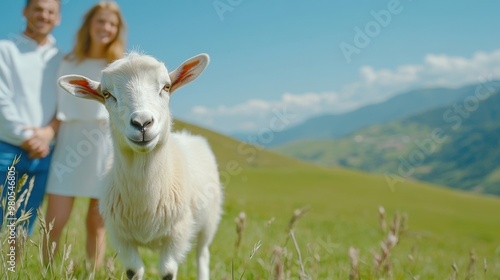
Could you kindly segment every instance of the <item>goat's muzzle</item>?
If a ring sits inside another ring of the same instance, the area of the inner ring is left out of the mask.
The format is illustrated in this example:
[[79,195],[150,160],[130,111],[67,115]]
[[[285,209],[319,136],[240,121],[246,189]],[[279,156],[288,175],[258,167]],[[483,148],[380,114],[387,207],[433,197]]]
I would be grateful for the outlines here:
[[131,130],[127,135],[128,140],[131,142],[133,148],[139,151],[144,152],[148,151],[156,145],[158,133],[154,128],[155,120],[152,113],[143,109],[142,111],[136,111],[130,115],[130,126]]

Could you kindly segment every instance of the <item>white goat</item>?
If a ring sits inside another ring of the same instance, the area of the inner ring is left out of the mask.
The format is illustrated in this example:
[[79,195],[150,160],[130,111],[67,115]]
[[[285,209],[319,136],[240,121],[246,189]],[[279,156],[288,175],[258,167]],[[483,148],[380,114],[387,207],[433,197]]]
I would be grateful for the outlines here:
[[169,109],[170,96],[176,90],[197,78],[209,63],[209,55],[201,54],[188,60],[170,74],[164,64],[150,56],[132,53],[114,62],[102,71],[101,83],[82,76],[72,75],[63,76],[59,80],[60,86],[75,96],[95,100],[104,104],[109,112],[111,133],[114,145],[114,162],[107,176],[100,203],[100,211],[104,218],[112,245],[117,249],[119,259],[123,262],[129,279],[142,279],[144,275],[144,264],[138,253],[137,246],[143,246],[160,250],[159,274],[164,279],[176,279],[178,266],[190,249],[192,239],[197,237],[197,255],[198,279],[209,279],[209,246],[215,234],[221,215],[222,192],[215,158],[206,140],[199,136],[193,136],[187,133],[171,133],[171,124],[172,120]]

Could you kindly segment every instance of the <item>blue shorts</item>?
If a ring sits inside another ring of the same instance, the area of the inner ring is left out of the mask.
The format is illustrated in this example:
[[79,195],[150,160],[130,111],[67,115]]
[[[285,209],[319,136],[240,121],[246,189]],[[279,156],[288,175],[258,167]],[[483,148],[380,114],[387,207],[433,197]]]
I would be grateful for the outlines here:
[[[23,212],[28,212],[31,208],[31,217],[21,225],[27,230],[28,235],[32,235],[37,216],[37,211],[43,201],[45,192],[48,173],[52,156],[52,152],[45,158],[32,159],[28,157],[28,153],[19,147],[0,141],[0,183],[3,187],[2,193],[0,201],[5,201],[5,205],[0,202],[0,229],[3,229],[3,219],[6,218],[6,226],[12,226],[17,220]],[[16,213],[13,210],[14,199],[16,200],[22,195],[25,190],[29,189],[31,178],[35,178],[33,187],[27,201],[25,196]],[[27,180],[23,187],[16,192],[14,190],[24,173],[28,175]],[[20,160],[16,165],[12,167],[15,156],[20,156]]]

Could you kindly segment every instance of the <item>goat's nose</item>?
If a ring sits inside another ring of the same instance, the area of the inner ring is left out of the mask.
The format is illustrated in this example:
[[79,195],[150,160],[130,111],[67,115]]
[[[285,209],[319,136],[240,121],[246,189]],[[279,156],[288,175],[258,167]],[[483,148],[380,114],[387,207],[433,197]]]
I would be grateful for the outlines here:
[[137,129],[144,133],[154,122],[154,120],[152,116],[148,114],[139,114],[134,113],[131,118],[131,125]]

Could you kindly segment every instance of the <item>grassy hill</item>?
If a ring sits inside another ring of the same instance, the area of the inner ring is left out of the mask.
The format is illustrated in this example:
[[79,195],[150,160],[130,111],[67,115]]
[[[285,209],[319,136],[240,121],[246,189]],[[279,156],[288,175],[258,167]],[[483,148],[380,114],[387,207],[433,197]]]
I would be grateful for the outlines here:
[[[405,181],[393,187],[384,177],[341,168],[326,169],[241,143],[235,140],[204,129],[176,121],[175,129],[186,129],[206,136],[217,155],[225,192],[224,215],[217,235],[211,248],[211,274],[213,279],[281,279],[274,274],[283,272],[283,279],[300,279],[301,269],[311,279],[349,279],[351,265],[348,252],[351,246],[359,250],[357,269],[361,279],[446,279],[456,274],[456,279],[500,279],[500,215],[500,199],[466,193],[412,181]],[[84,227],[86,200],[78,199],[64,241],[73,246],[68,260],[57,260],[44,279],[66,279],[66,273],[78,279],[92,278],[84,269]],[[0,269],[0,279],[42,279],[42,266],[37,259],[38,253],[39,235],[35,235],[22,256],[17,272],[13,274]],[[393,220],[398,221],[398,244],[386,251],[390,253],[377,269],[372,254],[383,255],[380,243],[388,238],[380,224],[378,209],[384,207],[386,214],[385,222],[390,226]],[[124,279],[123,269],[118,261],[113,260],[114,252],[110,247],[107,254],[109,258],[108,268],[97,272],[94,279]],[[178,279],[195,279],[195,260],[192,253],[179,269]],[[149,250],[141,250],[147,264],[147,276],[156,280],[157,256]],[[236,219],[241,212],[245,213],[245,224],[240,234],[241,242],[237,247]],[[290,222],[295,215],[291,239]],[[68,264],[71,259],[75,265],[71,271]],[[1,253],[3,258],[6,253],[4,245]],[[7,238],[3,230],[1,241]],[[296,209],[309,209],[302,213]],[[451,268],[454,263],[457,273]]]
[[500,164],[500,114],[498,110],[500,106],[500,92],[495,92],[486,100],[479,102],[474,98],[474,90],[462,100],[452,105],[431,110],[406,118],[383,124],[375,125],[357,131],[347,137],[335,140],[300,141],[279,147],[274,150],[285,154],[327,166],[341,166],[396,176],[401,179],[408,179],[412,178],[460,189],[496,194],[500,194],[499,168]]

